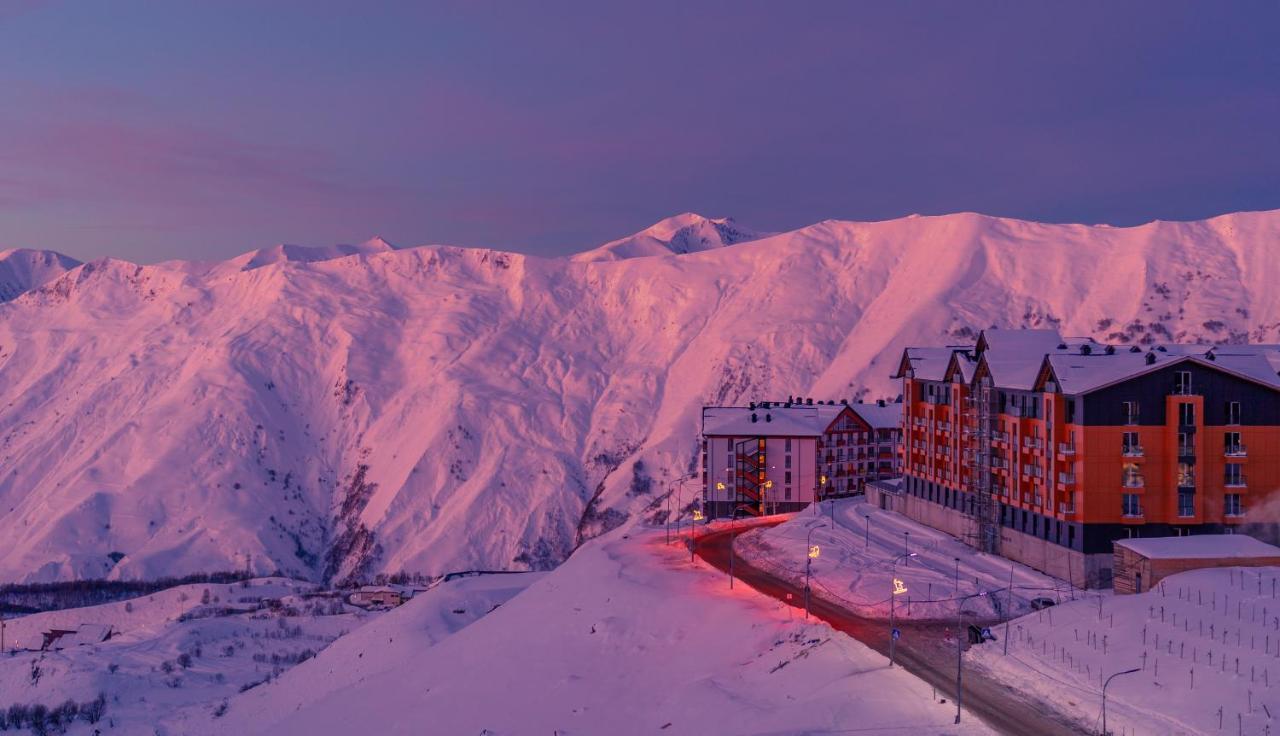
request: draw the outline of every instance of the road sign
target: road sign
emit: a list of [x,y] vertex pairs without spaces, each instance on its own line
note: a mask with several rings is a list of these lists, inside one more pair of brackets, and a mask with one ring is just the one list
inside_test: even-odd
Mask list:
[[896,640],[900,639],[900,630],[896,628],[893,628],[891,633],[892,639]]
[[903,581],[894,577],[893,582],[893,595],[900,595],[908,592]]
[[994,640],[994,635],[989,627],[984,627],[981,632],[983,640]]

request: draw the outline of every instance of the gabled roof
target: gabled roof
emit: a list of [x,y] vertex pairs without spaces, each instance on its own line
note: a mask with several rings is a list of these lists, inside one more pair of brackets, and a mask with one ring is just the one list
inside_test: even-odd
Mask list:
[[1002,329],[993,328],[980,331],[975,350],[981,355],[989,351],[998,353],[1013,354],[1038,353],[1042,355],[1056,348],[1064,340],[1056,329]]
[[1184,558],[1199,559],[1224,558],[1269,558],[1280,557],[1280,548],[1243,534],[1208,534],[1171,537],[1132,538],[1116,540],[1113,545],[1129,549],[1149,559],[1180,559]]
[[1267,355],[1261,352],[1250,354],[1221,354],[1201,346],[1160,346],[1152,350],[1134,352],[1129,349],[1118,349],[1113,354],[1094,352],[1087,354],[1054,353],[1046,357],[1036,388],[1042,387],[1044,380],[1051,376],[1056,380],[1062,393],[1076,395],[1097,390],[1180,363],[1189,362],[1232,375],[1276,389],[1280,389],[1280,378],[1272,367]]
[[900,426],[902,414],[902,404],[898,402],[892,403],[887,402],[883,407],[876,403],[851,405],[848,407],[874,429],[881,429],[896,428]]
[[953,352],[958,350],[965,351],[971,350],[973,346],[963,345],[939,347],[909,347],[905,348],[896,373],[890,378],[902,378],[908,369],[914,370],[914,377],[921,380],[942,381]]

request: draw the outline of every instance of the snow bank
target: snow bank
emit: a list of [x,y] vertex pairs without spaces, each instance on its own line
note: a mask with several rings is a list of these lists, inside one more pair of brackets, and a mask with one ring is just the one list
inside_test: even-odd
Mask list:
[[[738,536],[738,552],[753,564],[803,585],[808,543],[819,546],[819,557],[812,561],[811,586],[816,593],[839,603],[855,613],[870,618],[889,618],[889,599],[895,578],[902,581],[906,591],[896,596],[893,614],[898,618],[922,620],[953,620],[960,601],[979,618],[1002,618],[1011,608],[1015,614],[1029,610],[1032,598],[1047,597],[1056,601],[1076,595],[1069,584],[998,556],[980,553],[947,534],[915,522],[894,512],[879,510],[860,498],[834,500],[835,520],[831,520],[832,501],[821,504],[821,516],[809,510],[795,514],[787,522],[772,528],[754,531]],[[1009,589],[1011,571],[1014,588],[1010,598]],[[903,561],[900,556],[910,553],[917,555]]]

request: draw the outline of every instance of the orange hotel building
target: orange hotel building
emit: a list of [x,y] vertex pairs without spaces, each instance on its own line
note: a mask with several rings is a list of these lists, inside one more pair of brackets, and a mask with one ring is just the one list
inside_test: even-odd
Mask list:
[[1109,586],[1113,539],[1206,533],[1248,533],[1274,542],[1278,515],[1269,510],[1280,482],[1280,345],[1103,345],[1089,338],[1064,338],[1055,330],[990,330],[982,331],[973,345],[905,349],[896,372],[903,389],[902,481],[875,484],[886,491],[888,505],[919,521],[948,531],[973,545],[1089,587]]

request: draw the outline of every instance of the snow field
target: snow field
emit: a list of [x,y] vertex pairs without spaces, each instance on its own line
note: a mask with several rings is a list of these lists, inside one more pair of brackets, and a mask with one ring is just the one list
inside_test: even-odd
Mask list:
[[1009,622],[1008,655],[996,641],[971,649],[971,660],[1013,686],[1029,690],[1101,725],[1101,691],[1107,676],[1134,668],[1139,672],[1116,677],[1108,688],[1107,727],[1117,734],[1229,733],[1267,734],[1280,729],[1280,656],[1280,597],[1276,597],[1280,568],[1218,568],[1186,572],[1163,579],[1159,587],[1139,595],[1090,594]]

